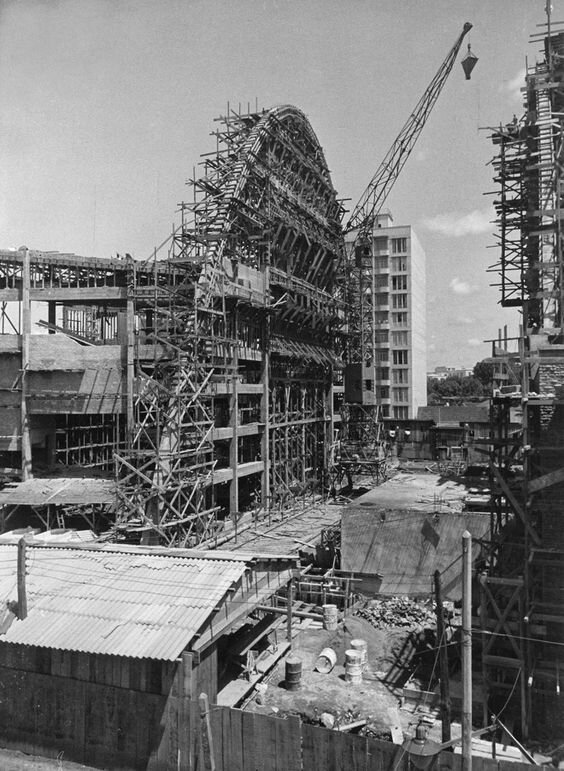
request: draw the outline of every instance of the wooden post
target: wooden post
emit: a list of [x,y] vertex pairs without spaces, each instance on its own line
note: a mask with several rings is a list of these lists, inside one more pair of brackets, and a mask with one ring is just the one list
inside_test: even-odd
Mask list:
[[[210,771],[215,771],[215,764],[213,738],[211,727],[209,701],[206,693],[201,693],[199,698],[201,721],[201,732],[205,732],[209,758],[209,765]],[[202,758],[203,764],[202,768],[205,769],[207,765],[204,758]],[[201,746],[204,745],[202,741]]]
[[451,740],[451,732],[450,728],[451,720],[451,707],[448,662],[448,658],[445,635],[444,614],[442,601],[441,582],[441,573],[437,569],[434,574],[434,580],[437,622],[437,635],[439,650],[440,691],[441,699],[442,739],[443,743]]
[[463,571],[462,602],[462,668],[463,690],[462,723],[462,771],[471,771],[472,765],[472,667],[471,608],[472,570],[472,536],[468,531],[464,531],[462,538]]
[[26,583],[25,575],[26,567],[26,542],[24,536],[18,541],[17,564],[17,616],[21,621],[27,617],[27,606]]
[[20,404],[21,446],[21,472],[22,482],[32,478],[32,454],[30,432],[27,401],[28,391],[28,374],[30,353],[31,315],[30,284],[30,256],[28,248],[24,248],[23,253],[22,285],[21,292],[21,368],[20,391],[21,395]]
[[294,579],[290,579],[288,586],[288,591],[287,614],[287,640],[290,644],[291,648],[292,640],[292,619],[294,588]]

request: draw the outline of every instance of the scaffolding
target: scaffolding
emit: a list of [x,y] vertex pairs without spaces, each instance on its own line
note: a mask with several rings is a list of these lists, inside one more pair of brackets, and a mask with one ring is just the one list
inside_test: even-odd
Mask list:
[[[331,440],[335,425],[334,393],[344,345],[344,321],[342,215],[319,144],[303,113],[290,106],[262,112],[229,110],[217,120],[216,151],[203,157],[201,174],[191,180],[193,200],[181,204],[181,224],[171,236],[167,255],[156,254],[141,268],[131,265],[131,316],[128,344],[134,397],[126,451],[115,454],[120,506],[116,529],[128,538],[140,532],[142,541],[192,546],[222,536],[246,514],[257,519],[290,510],[328,489]],[[153,360],[141,360],[134,351],[139,342],[154,347]]]
[[[480,576],[481,595],[479,628],[482,639],[482,662],[485,687],[484,720],[503,709],[512,715],[524,739],[560,735],[563,713],[560,697],[560,668],[564,663],[563,646],[564,535],[561,523],[561,503],[564,493],[564,323],[562,226],[564,213],[562,166],[564,142],[564,90],[562,86],[564,33],[554,31],[548,5],[548,26],[542,37],[544,58],[541,62],[527,68],[524,117],[494,131],[493,140],[499,151],[493,163],[501,194],[495,204],[498,216],[500,262],[493,268],[500,273],[501,305],[521,307],[524,325],[512,350],[507,342],[494,347],[494,354],[522,372],[520,393],[492,398],[491,473],[491,519],[489,560]],[[521,409],[521,430],[513,434],[509,430],[511,413]]]

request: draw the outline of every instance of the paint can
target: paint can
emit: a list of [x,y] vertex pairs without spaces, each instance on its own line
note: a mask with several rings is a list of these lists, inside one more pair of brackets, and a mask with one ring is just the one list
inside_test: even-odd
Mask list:
[[350,645],[351,649],[356,650],[361,654],[361,659],[360,659],[363,670],[368,660],[367,651],[367,641],[359,638],[360,639],[352,639]]
[[358,650],[350,649],[345,652],[345,681],[352,684],[362,684],[362,670],[361,655]]
[[302,660],[295,655],[291,655],[286,659],[285,666],[285,684],[286,690],[291,691],[299,690],[301,686],[302,668]]
[[338,623],[338,615],[337,606],[333,604],[324,604],[323,607],[323,625],[324,629],[333,631],[337,629]]
[[327,674],[331,672],[335,665],[337,660],[337,653],[331,648],[324,648],[321,652],[316,661],[314,669],[318,672],[323,674]]

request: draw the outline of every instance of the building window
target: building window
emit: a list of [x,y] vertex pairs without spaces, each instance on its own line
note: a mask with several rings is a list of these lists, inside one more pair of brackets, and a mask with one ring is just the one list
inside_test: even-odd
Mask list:
[[408,406],[403,406],[399,407],[395,405],[393,409],[394,414],[393,417],[397,419],[404,420],[408,420]]
[[392,253],[394,254],[407,253],[407,238],[391,238],[392,248]]
[[387,311],[377,311],[375,317],[376,324],[380,325],[389,323],[389,316]]
[[407,275],[403,275],[399,276],[392,276],[392,290],[397,291],[403,291],[407,290]]
[[403,257],[392,257],[392,268],[395,273],[407,272],[407,257],[401,256]]
[[381,381],[385,381],[389,380],[389,368],[385,367],[377,370],[377,376]]
[[392,313],[392,323],[396,326],[400,326],[400,327],[408,325],[408,316],[407,312],[400,312],[398,313]]
[[407,347],[409,343],[408,342],[408,331],[403,331],[399,332],[395,331],[392,334],[392,344],[397,347]]
[[392,388],[392,399],[396,402],[404,403],[409,401],[409,392],[408,388]]
[[393,384],[406,384],[409,382],[408,375],[409,374],[407,369],[393,369]]
[[386,270],[388,267],[389,262],[388,261],[388,257],[377,257],[375,261],[376,270],[377,269],[382,270]]
[[389,296],[387,292],[383,293],[381,293],[376,295],[376,303],[374,303],[378,306],[388,306],[389,304]]
[[393,350],[393,365],[408,365],[408,350]]
[[381,409],[381,415],[384,419],[385,418],[389,417],[389,405],[382,405],[380,409]]
[[379,395],[380,399],[389,399],[389,387],[387,386],[381,386],[379,389]]
[[387,330],[377,330],[375,333],[375,340],[376,344],[383,344],[388,343],[389,339],[389,334]]
[[388,288],[388,276],[386,275],[376,275],[375,278],[375,284],[377,289]]
[[381,351],[377,351],[376,353],[376,357],[375,357],[377,362],[387,362],[389,359],[389,354],[388,350],[385,350]]
[[[379,255],[388,253],[388,237],[378,237],[374,239],[374,250],[375,254]],[[384,258],[384,262],[387,263],[387,258]]]
[[392,295],[392,301],[393,305],[391,306],[395,309],[400,308],[408,308],[408,296],[409,295],[405,294]]

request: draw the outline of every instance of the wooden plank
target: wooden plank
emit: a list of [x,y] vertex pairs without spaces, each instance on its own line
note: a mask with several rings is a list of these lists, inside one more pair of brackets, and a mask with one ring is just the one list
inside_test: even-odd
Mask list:
[[302,767],[301,758],[301,721],[299,717],[290,715],[287,719],[275,718],[274,723],[276,730],[276,767],[277,771],[301,771]]
[[277,718],[270,716],[257,714],[255,723],[256,733],[256,747],[261,759],[261,771],[277,771],[277,758],[278,750],[276,728],[274,722]]
[[367,771],[407,771],[409,764],[407,753],[401,746],[397,746],[390,743],[368,738],[367,740],[367,760],[366,767]]
[[[224,719],[223,714],[226,708],[214,706],[213,705],[210,716],[211,731],[214,741],[214,754],[216,767],[216,771],[228,771],[229,766],[224,764],[225,748],[226,742],[224,738],[223,721]],[[200,745],[199,738],[200,726],[197,722],[197,729],[194,733],[195,756],[197,760],[194,767],[199,771],[204,769],[200,757]],[[198,719],[200,714],[198,711]]]
[[235,709],[229,710],[230,716],[230,768],[233,771],[244,771],[243,756],[243,745],[242,741],[243,737],[242,726],[242,711]]
[[367,755],[367,743],[365,737],[352,734],[344,734],[342,741],[341,758],[342,768],[348,771],[366,771]]
[[242,712],[242,730],[243,764],[245,769],[256,769],[262,766],[262,748],[257,745],[257,736],[255,724],[255,713],[249,712]]
[[326,738],[328,749],[328,762],[326,766],[327,771],[341,771],[344,767],[342,763],[343,745],[345,737],[343,733],[327,729],[320,729],[326,732]]
[[304,724],[302,727],[302,756],[303,768],[309,771],[327,771],[334,768],[332,755],[333,749],[330,744],[329,736],[331,732],[326,729]]
[[560,468],[560,469],[550,472],[529,481],[528,488],[529,493],[535,493],[555,484],[564,481],[564,468]]
[[[221,726],[222,748],[222,759],[224,771],[230,771],[231,755],[231,737],[230,712],[229,708],[221,708]],[[206,767],[202,765],[202,770]]]

